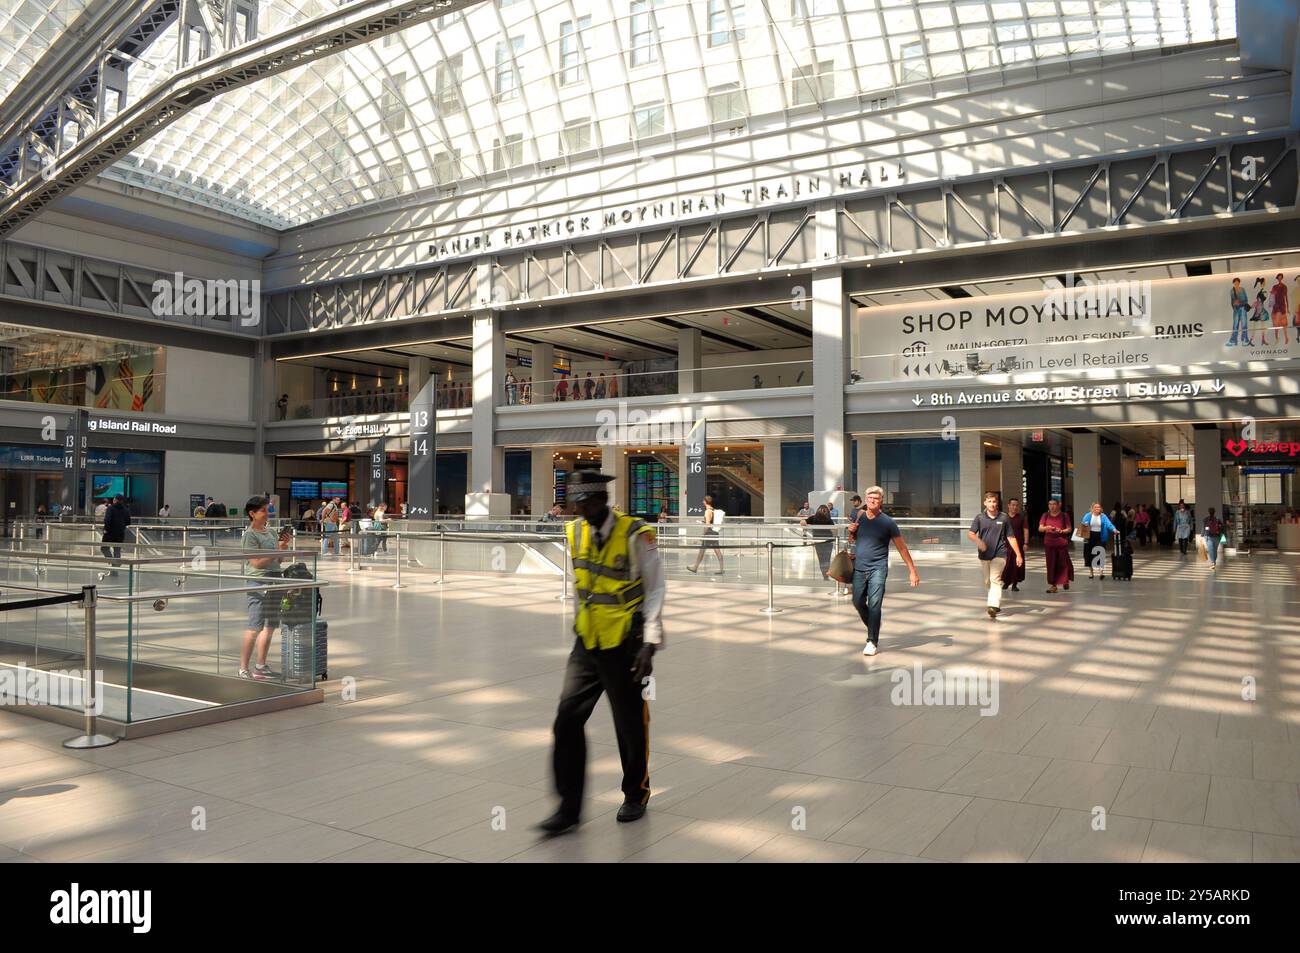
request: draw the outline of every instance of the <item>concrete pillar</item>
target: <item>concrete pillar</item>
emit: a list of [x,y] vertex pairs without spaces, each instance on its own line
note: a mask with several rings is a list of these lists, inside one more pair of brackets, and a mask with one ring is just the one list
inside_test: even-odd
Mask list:
[[554,462],[553,451],[548,447],[534,447],[531,451],[531,495],[530,514],[537,518],[543,517],[554,503]]
[[1100,474],[1101,460],[1100,436],[1094,433],[1072,434],[1073,486],[1071,513],[1077,525],[1089,512],[1093,502],[1102,502],[1103,511],[1108,511],[1112,501],[1108,502],[1102,499]]
[[763,482],[764,488],[763,515],[764,519],[770,521],[779,519],[782,515],[781,484],[781,441],[777,439],[764,439],[762,443],[763,451]]
[[987,488],[982,485],[984,478],[984,455],[982,441],[982,435],[978,432],[960,432],[959,436],[959,493],[960,515],[963,526],[974,520],[982,508],[983,494]]
[[1217,427],[1212,429],[1195,429],[1194,434],[1194,467],[1195,511],[1198,520],[1203,520],[1212,505],[1220,517],[1224,511],[1224,488],[1222,458],[1222,436]]
[[[249,488],[250,496],[268,491],[274,492],[275,458],[265,452],[266,437],[264,422],[275,419],[275,401],[279,395],[272,396],[275,392],[275,362],[271,359],[266,341],[259,341],[252,361],[249,400],[249,420],[256,423],[254,438],[255,444],[249,470]],[[287,499],[281,502],[285,508],[289,504]]]
[[610,505],[622,511],[627,509],[628,472],[628,455],[619,446],[607,446],[602,448],[601,457],[601,473],[613,476],[615,480],[607,485]]
[[702,391],[702,335],[700,330],[695,328],[683,328],[678,330],[678,386],[680,394],[692,394]]
[[877,483],[877,467],[876,440],[875,436],[859,435],[854,438],[857,461],[857,486],[852,489],[851,497],[855,493],[865,499],[865,492],[867,488]]
[[1100,473],[1099,500],[1108,514],[1115,501],[1126,502],[1123,492],[1123,451],[1120,444],[1101,444],[1099,451]]
[[408,407],[412,406],[418,393],[432,374],[432,362],[428,357],[410,356],[408,360],[407,378],[408,396]]
[[844,487],[848,476],[849,441],[844,431],[844,388],[846,380],[846,337],[845,300],[841,270],[836,268],[815,273],[812,283],[813,385],[813,491],[833,491]]
[[532,345],[532,371],[531,402],[535,404],[553,401],[554,385],[553,380],[554,346],[548,343],[540,343]]
[[483,518],[509,515],[510,498],[504,491],[504,449],[495,445],[495,408],[502,396],[505,367],[505,340],[497,314],[486,312],[474,316],[472,326],[472,386],[471,455],[469,465],[469,488],[465,503],[467,518]]
[[1006,501],[1012,498],[1020,499],[1023,506],[1023,446],[1018,442],[1003,441],[1001,447],[1001,473],[1000,488],[1002,493],[1004,507]]

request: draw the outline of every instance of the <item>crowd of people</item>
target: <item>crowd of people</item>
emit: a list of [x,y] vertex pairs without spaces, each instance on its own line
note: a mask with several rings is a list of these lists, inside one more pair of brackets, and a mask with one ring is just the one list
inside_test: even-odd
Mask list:
[[[583,376],[576,373],[571,377],[564,376],[543,383],[549,390],[555,402],[564,402],[590,400],[615,399],[626,395],[625,390],[620,388],[620,378],[624,375],[612,370],[607,374],[601,370],[594,375],[589,371]],[[512,371],[507,371],[505,381],[505,395],[507,405],[532,404],[532,384],[530,380],[516,378]]]
[[345,544],[350,547],[353,534],[363,534],[359,550],[363,556],[387,551],[387,538],[383,535],[388,531],[391,518],[386,503],[380,503],[373,507],[367,507],[355,501],[350,502],[341,497],[333,497],[308,506],[301,514],[299,521],[301,531],[311,535],[320,534],[322,555],[341,555]]

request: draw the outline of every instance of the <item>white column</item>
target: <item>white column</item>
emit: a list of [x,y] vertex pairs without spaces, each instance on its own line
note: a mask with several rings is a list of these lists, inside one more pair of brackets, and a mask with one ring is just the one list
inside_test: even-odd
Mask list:
[[604,446],[601,455],[601,473],[613,476],[615,480],[607,485],[610,505],[622,511],[627,509],[628,465],[628,455],[619,446]]
[[1195,509],[1198,520],[1203,520],[1211,506],[1215,508],[1217,515],[1222,516],[1224,511],[1224,488],[1222,458],[1222,434],[1216,429],[1198,429],[1194,431],[1194,465]]
[[[250,420],[256,423],[254,452],[249,470],[249,485],[250,495],[269,491],[274,493],[275,458],[266,454],[264,421],[275,420],[273,408],[279,395],[275,393],[275,362],[270,357],[266,341],[259,341],[251,365]],[[287,508],[288,499],[283,501],[283,507]]]
[[531,451],[531,515],[538,518],[544,516],[554,503],[554,462],[553,451],[548,447],[534,447]]
[[1004,503],[1011,498],[1021,499],[1022,507],[1025,502],[1022,498],[1023,484],[1023,446],[1018,442],[1013,443],[1004,440],[1001,445],[1001,475],[1000,486]]
[[982,486],[984,478],[984,457],[981,433],[977,432],[959,432],[959,486],[960,518],[964,524],[974,519],[981,509],[983,496],[986,488]]
[[837,267],[816,273],[812,282],[813,384],[813,412],[814,450],[812,491],[833,491],[845,486],[848,470],[848,441],[844,431],[845,341],[845,314],[842,273]]
[[467,518],[480,518],[509,515],[510,497],[504,491],[504,450],[495,445],[495,408],[502,392],[505,368],[505,338],[500,329],[498,316],[491,312],[476,314],[472,324],[472,393],[471,448],[469,483],[465,504]]
[[554,346],[546,342],[532,345],[531,394],[531,402],[534,404],[547,402],[553,400],[553,380]]
[[854,438],[856,448],[858,480],[858,486],[852,489],[854,493],[865,498],[865,492],[867,488],[876,484],[877,480],[877,470],[876,437],[867,435],[858,435]]
[[779,519],[782,515],[781,484],[781,441],[777,439],[763,439],[762,443],[763,451],[763,480],[764,492],[763,515],[764,519],[770,521]]
[[699,393],[702,389],[702,336],[699,328],[683,328],[678,330],[678,360],[679,394]]
[[407,382],[409,401],[413,401],[420,390],[433,373],[431,359],[419,356],[410,356],[408,359]]
[[1073,482],[1073,492],[1072,515],[1077,524],[1089,512],[1093,502],[1101,502],[1105,511],[1111,504],[1101,499],[1100,467],[1101,463],[1099,435],[1093,433],[1079,434],[1072,434]]

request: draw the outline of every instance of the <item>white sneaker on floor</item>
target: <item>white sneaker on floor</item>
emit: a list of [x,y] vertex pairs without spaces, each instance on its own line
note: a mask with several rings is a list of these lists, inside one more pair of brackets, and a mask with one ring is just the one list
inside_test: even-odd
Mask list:
[[869,641],[864,646],[862,654],[865,656],[873,656],[877,654],[878,649],[876,644]]

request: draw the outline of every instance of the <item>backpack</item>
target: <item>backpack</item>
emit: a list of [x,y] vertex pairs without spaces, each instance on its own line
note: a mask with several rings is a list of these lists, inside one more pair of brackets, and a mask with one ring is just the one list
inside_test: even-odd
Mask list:
[[720,530],[726,517],[725,511],[714,506],[713,513],[712,527],[715,532]]

